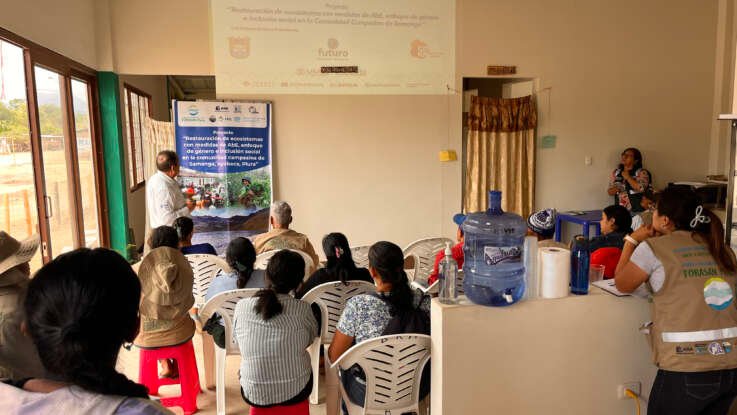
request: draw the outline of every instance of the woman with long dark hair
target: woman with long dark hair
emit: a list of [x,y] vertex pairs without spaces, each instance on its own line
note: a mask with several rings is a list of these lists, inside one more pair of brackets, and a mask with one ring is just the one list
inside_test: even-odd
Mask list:
[[636,148],[631,147],[624,150],[621,155],[621,162],[611,174],[608,190],[608,194],[614,197],[614,203],[623,206],[629,211],[634,213],[643,211],[644,209],[640,203],[643,192],[652,188],[652,178],[650,172],[643,168],[643,158],[641,152]]
[[327,259],[325,267],[317,270],[300,287],[295,294],[296,298],[300,298],[313,288],[321,284],[338,281],[345,283],[354,280],[360,280],[370,282],[374,282],[366,268],[358,268],[354,263],[348,241],[345,235],[341,233],[334,232],[326,235],[322,241],[323,250]]
[[703,206],[697,194],[690,189],[682,187],[670,187],[662,192],[656,204],[652,224],[643,226],[627,236],[615,276],[616,287],[623,292],[633,292],[646,282],[652,289],[653,321],[644,328],[649,332],[654,361],[659,369],[649,398],[648,414],[726,414],[737,393],[737,353],[733,349],[737,344],[737,310],[735,306],[734,291],[737,280],[737,261],[731,249],[725,245],[722,222],[715,214]]
[[73,413],[118,414],[170,414],[171,412],[150,400],[145,387],[128,379],[114,368],[122,344],[134,340],[139,326],[138,314],[141,286],[137,277],[125,259],[113,251],[102,248],[92,250],[84,248],[61,255],[40,269],[30,283],[24,305],[27,321],[27,329],[36,346],[40,358],[47,372],[46,378],[26,379],[11,386],[0,383],[0,414],[62,413],[62,408],[74,408]]
[[242,355],[240,378],[242,396],[249,405],[256,407],[290,406],[297,405],[307,412],[309,407],[308,397],[312,389],[313,376],[310,359],[306,349],[318,335],[317,323],[311,312],[310,305],[290,295],[303,280],[305,262],[301,255],[289,250],[281,250],[271,257],[266,270],[266,287],[258,292],[256,296],[239,301],[234,312],[234,335]]
[[[336,328],[335,335],[328,352],[331,361],[335,362],[351,345],[386,334],[387,329],[395,316],[420,310],[429,322],[430,297],[423,295],[420,290],[412,290],[403,266],[404,258],[401,248],[391,242],[381,241],[372,245],[369,251],[369,272],[376,286],[376,294],[368,294],[358,295],[348,300]],[[360,381],[361,374],[346,370],[342,379],[352,402],[363,406],[365,395],[365,384]],[[424,390],[421,386],[421,392],[427,391],[427,384]]]
[[208,300],[218,293],[229,290],[245,288],[265,288],[264,271],[254,269],[256,257],[256,253],[251,241],[243,237],[238,237],[231,240],[226,250],[226,260],[232,271],[229,273],[222,273],[217,275],[213,280],[206,294],[206,299]]

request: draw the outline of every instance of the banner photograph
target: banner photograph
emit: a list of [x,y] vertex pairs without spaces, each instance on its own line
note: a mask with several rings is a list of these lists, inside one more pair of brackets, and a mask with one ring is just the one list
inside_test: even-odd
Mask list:
[[180,157],[181,169],[178,180],[189,206],[193,206],[192,216],[195,227],[193,243],[210,242],[219,253],[223,253],[229,241],[238,236],[248,236],[268,231],[269,206],[272,200],[271,144],[271,104],[262,102],[178,101],[173,102],[175,124],[176,150]]
[[455,0],[405,0],[401,1],[381,0],[372,1],[346,0],[338,3],[310,0],[213,0],[211,4],[213,53],[218,96],[252,93],[319,94],[447,94],[447,85],[455,84],[454,55]]

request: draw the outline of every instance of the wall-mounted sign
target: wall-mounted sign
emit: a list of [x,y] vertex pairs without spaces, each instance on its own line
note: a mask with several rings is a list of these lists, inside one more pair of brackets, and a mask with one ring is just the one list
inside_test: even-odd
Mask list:
[[487,68],[487,75],[511,75],[516,74],[516,66],[508,66],[492,65],[488,65]]

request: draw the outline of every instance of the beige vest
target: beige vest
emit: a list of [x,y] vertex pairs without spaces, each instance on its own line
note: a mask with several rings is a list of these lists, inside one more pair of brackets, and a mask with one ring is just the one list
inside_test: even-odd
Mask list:
[[668,235],[650,239],[646,241],[663,265],[665,273],[664,287],[653,295],[652,318],[654,323],[650,327],[650,338],[654,362],[661,369],[682,372],[695,372],[737,368],[737,310],[734,290],[737,277],[735,273],[727,274],[721,271],[705,245],[694,240],[690,232],[678,231]]

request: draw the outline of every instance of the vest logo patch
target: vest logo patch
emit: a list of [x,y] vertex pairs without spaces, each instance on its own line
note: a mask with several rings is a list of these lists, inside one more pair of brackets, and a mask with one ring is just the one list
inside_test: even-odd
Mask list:
[[676,346],[676,354],[694,354],[694,350],[693,347],[689,346]]
[[725,350],[721,343],[717,342],[713,342],[708,345],[708,349],[709,353],[715,356],[719,355],[723,355],[725,354]]
[[732,290],[729,284],[721,278],[715,277],[717,278],[711,278],[707,280],[704,286],[704,296],[706,304],[713,309],[719,311],[723,310],[731,304],[734,298]]

